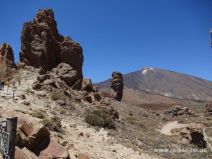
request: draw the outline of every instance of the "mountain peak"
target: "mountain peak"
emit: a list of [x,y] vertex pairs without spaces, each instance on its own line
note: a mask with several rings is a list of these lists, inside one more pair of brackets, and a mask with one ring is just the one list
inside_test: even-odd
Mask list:
[[145,68],[142,68],[141,72],[143,73],[141,74],[145,74],[144,75],[153,70],[155,69],[151,67],[144,67]]

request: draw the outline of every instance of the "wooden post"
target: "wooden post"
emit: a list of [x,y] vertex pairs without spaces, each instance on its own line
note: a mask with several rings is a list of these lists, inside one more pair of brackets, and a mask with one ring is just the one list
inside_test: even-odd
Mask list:
[[10,159],[14,159],[15,153],[15,147],[16,137],[17,121],[18,118],[17,117],[13,117],[11,118],[6,118],[7,120],[7,132],[10,133],[9,144],[9,153]]

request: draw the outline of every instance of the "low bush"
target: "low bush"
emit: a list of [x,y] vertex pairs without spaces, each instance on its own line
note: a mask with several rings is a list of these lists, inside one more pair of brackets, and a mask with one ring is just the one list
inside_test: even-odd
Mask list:
[[46,118],[42,120],[43,125],[49,129],[49,130],[54,131],[61,133],[63,132],[62,129],[61,119],[59,117],[55,116],[54,116],[50,118]]
[[60,92],[56,91],[57,92],[52,92],[51,94],[51,98],[53,101],[60,100],[64,100],[65,102],[66,98],[65,95],[61,94]]
[[30,114],[29,112],[30,115],[37,118],[44,119],[46,115],[46,114],[43,110],[39,109],[34,109],[36,110],[32,110]]
[[88,112],[85,117],[85,121],[90,125],[93,126],[102,127],[106,128],[113,129],[115,128],[115,124],[112,118],[107,114],[100,110],[95,110],[91,112]]

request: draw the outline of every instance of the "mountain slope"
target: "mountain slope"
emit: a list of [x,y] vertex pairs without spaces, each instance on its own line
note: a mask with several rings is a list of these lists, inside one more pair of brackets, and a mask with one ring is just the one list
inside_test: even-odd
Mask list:
[[[196,77],[184,74],[157,68],[144,68],[141,70],[137,71],[123,75],[125,87],[124,90],[124,100],[129,102],[136,101],[135,103],[157,103],[157,102],[161,103],[165,102],[166,103],[175,102],[184,100],[189,101],[208,101],[212,99],[212,82]],[[104,81],[97,84],[100,90],[107,91],[110,86],[110,79],[105,81]]]

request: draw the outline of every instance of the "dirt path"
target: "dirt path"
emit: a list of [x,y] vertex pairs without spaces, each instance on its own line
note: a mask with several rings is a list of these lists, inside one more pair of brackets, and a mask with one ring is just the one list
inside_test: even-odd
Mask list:
[[168,135],[168,136],[172,135],[171,130],[175,129],[176,128],[182,128],[188,126],[188,124],[181,124],[177,122],[179,121],[173,121],[169,122],[163,126],[161,130],[160,129],[160,133],[165,134],[163,135]]

